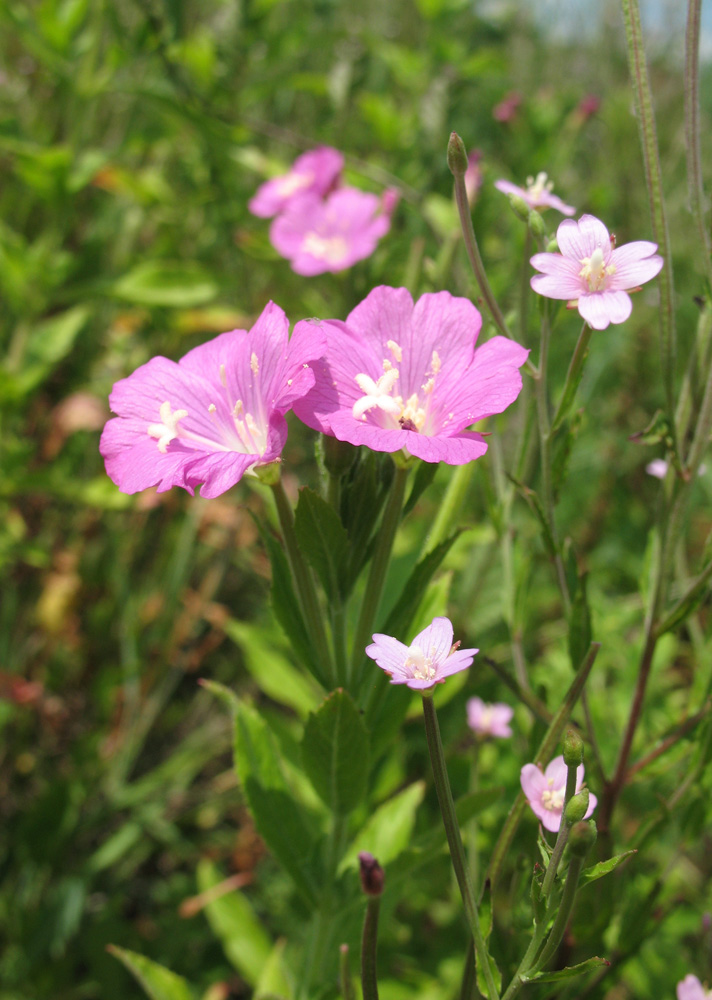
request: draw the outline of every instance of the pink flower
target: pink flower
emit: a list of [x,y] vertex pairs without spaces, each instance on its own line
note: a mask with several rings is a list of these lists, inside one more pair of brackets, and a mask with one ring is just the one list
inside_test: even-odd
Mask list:
[[254,467],[277,460],[288,437],[285,415],[295,400],[311,388],[315,377],[308,363],[323,354],[325,340],[317,327],[304,326],[288,340],[288,319],[277,305],[269,303],[249,333],[240,329],[226,333],[190,351],[177,363],[159,355],[114,385],[110,398],[111,409],[119,416],[107,422],[99,444],[108,474],[123,493],[131,494],[155,485],[160,493],[177,484],[192,493],[202,483],[201,496],[212,498],[223,493]]
[[513,715],[513,710],[509,705],[502,703],[487,704],[478,697],[473,697],[466,702],[468,724],[473,731],[482,736],[489,736],[501,738],[505,738],[513,735],[509,723]]
[[459,642],[453,645],[453,626],[447,617],[435,617],[430,625],[418,634],[409,647],[389,635],[373,634],[373,642],[364,652],[382,668],[391,679],[391,684],[405,684],[415,690],[426,690],[443,681],[449,676],[468,668],[479,649],[459,649]]
[[514,91],[508,93],[493,109],[492,113],[495,120],[502,122],[510,122],[515,118],[519,107],[522,101],[522,97],[518,92]]
[[283,213],[274,220],[270,229],[270,240],[277,251],[290,262],[293,270],[300,275],[312,276],[326,272],[338,272],[371,255],[381,237],[390,230],[391,216],[397,196],[392,190],[384,192],[383,198],[348,186],[335,191],[323,201],[316,194],[308,194],[291,201]]
[[639,285],[650,280],[658,274],[663,265],[663,259],[655,253],[658,245],[647,241],[637,241],[614,249],[614,241],[601,221],[590,215],[583,215],[579,221],[565,220],[558,227],[557,240],[561,253],[538,253],[531,258],[531,264],[542,273],[531,277],[531,287],[538,293],[549,298],[569,300],[570,307],[577,306],[581,317],[595,330],[605,330],[610,323],[623,323],[630,315],[633,307],[627,290],[636,290]]
[[283,211],[295,197],[310,193],[320,196],[326,195],[337,183],[344,165],[344,157],[338,150],[323,146],[297,157],[292,167],[286,174],[273,178],[260,186],[248,206],[251,213],[262,218],[269,218]]
[[572,216],[575,212],[575,208],[564,203],[559,197],[552,194],[553,182],[548,180],[546,172],[539,172],[534,180],[533,176],[527,178],[527,187],[523,188],[503,179],[495,181],[495,187],[503,193],[517,196],[523,199],[529,208],[538,210],[550,207],[560,211],[563,215]]
[[314,367],[316,382],[312,391],[294,405],[298,417],[309,426],[344,441],[385,452],[405,451],[426,461],[460,465],[482,456],[488,448],[481,434],[464,429],[492,414],[503,412],[517,397],[523,384],[518,370],[529,353],[514,341],[499,336],[474,349],[481,326],[481,315],[468,299],[453,297],[447,292],[425,294],[414,304],[408,289],[378,286],[350,313],[345,323],[335,320],[302,322],[319,325],[328,340],[325,355]]
[[[553,760],[542,774],[541,767],[531,763],[524,765],[521,770],[520,780],[522,789],[532,810],[547,830],[555,832],[559,830],[563,810],[567,771],[562,754]],[[576,794],[581,790],[584,780],[584,767],[582,763],[577,769]],[[592,813],[597,803],[597,797],[591,794],[588,808],[584,818],[588,818]]]
[[483,182],[482,170],[479,164],[482,158],[482,154],[481,150],[473,150],[468,157],[468,166],[464,176],[464,180],[468,201],[471,207],[473,206]]
[[684,979],[677,984],[677,1000],[712,1000],[712,991],[707,991],[697,977],[689,973]]

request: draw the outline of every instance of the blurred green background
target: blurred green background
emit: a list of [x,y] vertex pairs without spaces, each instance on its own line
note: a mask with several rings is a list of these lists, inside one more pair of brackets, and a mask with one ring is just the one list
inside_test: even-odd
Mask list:
[[[459,246],[445,151],[451,129],[480,152],[484,181],[473,214],[492,283],[506,310],[518,304],[524,239],[523,228],[491,181],[548,171],[564,200],[601,217],[623,242],[650,237],[647,205],[619,14],[605,5],[595,16],[571,9],[572,31],[561,33],[536,8],[444,0],[4,0],[0,5],[0,415],[0,559],[3,569],[0,627],[0,1000],[116,1000],[141,994],[105,946],[111,942],[151,956],[202,986],[226,983],[220,997],[250,995],[196,903],[196,865],[210,858],[224,875],[261,873],[251,898],[270,927],[286,890],[253,829],[232,771],[228,720],[196,681],[209,676],[269,703],[254,637],[274,638],[267,607],[269,568],[251,513],[262,510],[262,498],[245,483],[217,501],[193,500],[180,491],[125,498],[105,476],[97,445],[111,384],[159,352],[173,358],[220,331],[248,326],[272,297],[294,321],[306,316],[343,317],[377,283],[475,293]],[[612,677],[632,663],[624,641],[640,610],[636,592],[657,486],[643,471],[653,453],[628,443],[661,403],[654,290],[640,294],[632,322],[609,330],[581,389],[586,412],[561,503],[562,534],[572,533],[590,568],[597,637],[604,641],[598,724],[616,739],[627,705],[620,690],[606,702]],[[391,231],[371,258],[343,274],[303,279],[269,245],[267,222],[249,216],[246,203],[260,183],[319,142],[345,151],[349,182],[376,192],[393,183],[402,194]],[[631,966],[613,998],[669,995],[696,955],[707,955],[697,974],[710,974],[709,932],[699,923],[710,859],[705,809],[697,816],[698,852],[677,866],[674,837],[658,848],[669,873],[665,933]],[[687,233],[679,35],[663,36],[651,64],[673,240],[682,354],[691,344],[703,282]],[[469,533],[447,562],[453,607],[479,645],[497,659],[508,656],[485,461],[468,506]],[[539,691],[556,690],[566,672],[555,593],[531,517],[521,510],[522,532],[532,538],[531,554],[517,567],[531,594],[520,620]],[[422,980],[406,966],[409,996],[440,997],[436,984],[455,980],[428,931],[454,919],[443,903],[430,909],[422,884],[393,930],[390,949],[423,956]],[[691,694],[692,639],[665,647],[650,732],[659,732]],[[314,480],[311,434],[293,424],[286,456],[294,483]],[[552,351],[555,384],[561,384],[578,325],[561,314]],[[416,550],[446,478],[441,469],[433,498],[422,501],[399,554]],[[417,723],[400,752],[395,773],[414,779],[425,766]],[[709,524],[710,480],[702,479],[690,547],[702,546]],[[520,758],[515,753],[505,764],[485,758],[484,774],[516,791]],[[462,704],[444,720],[452,745],[463,745]],[[485,673],[466,687],[491,698],[505,694]],[[704,67],[703,122],[712,110],[712,78]],[[252,656],[245,658],[245,623],[253,623]],[[705,163],[709,163],[710,129],[703,127]],[[702,631],[695,651],[710,649]]]

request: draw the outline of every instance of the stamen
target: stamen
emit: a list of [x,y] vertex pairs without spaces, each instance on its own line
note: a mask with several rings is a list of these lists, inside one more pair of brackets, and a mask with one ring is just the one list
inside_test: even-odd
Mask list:
[[256,353],[252,352],[250,362],[250,366],[252,371],[255,376],[257,376],[259,372],[259,366],[258,359]]
[[178,409],[172,412],[170,401],[165,401],[159,408],[160,423],[150,424],[147,429],[149,436],[157,439],[157,445],[159,452],[166,453],[169,443],[178,437],[178,422],[189,414],[186,409]]
[[220,381],[223,387],[227,388],[226,370],[224,364],[220,364],[219,371],[219,375]]
[[386,345],[391,352],[394,358],[397,363],[402,363],[402,349],[396,342],[392,340],[388,340]]

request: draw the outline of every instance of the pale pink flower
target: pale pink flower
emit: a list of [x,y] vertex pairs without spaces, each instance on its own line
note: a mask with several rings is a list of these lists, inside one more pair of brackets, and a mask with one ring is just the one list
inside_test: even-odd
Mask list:
[[495,703],[489,704],[484,702],[478,697],[473,697],[468,700],[466,705],[468,726],[476,733],[482,736],[488,736],[500,738],[505,738],[513,735],[509,723],[513,716],[513,708],[503,703]]
[[309,193],[320,197],[326,195],[338,183],[344,164],[344,157],[338,150],[323,146],[306,153],[297,158],[291,168],[287,173],[269,180],[261,185],[248,205],[250,212],[255,215],[264,218],[272,217],[283,211],[294,198]]
[[[520,780],[522,789],[532,810],[547,830],[554,832],[559,830],[563,810],[567,772],[567,768],[562,754],[551,761],[544,772],[537,765],[530,763],[522,766]],[[584,782],[584,767],[582,763],[577,769],[576,794],[580,791]],[[596,795],[590,794],[589,805],[584,818],[588,818],[592,813],[597,803]]]
[[[667,474],[669,465],[665,459],[657,458],[648,463],[645,468],[646,473],[661,480],[665,478]],[[706,472],[706,466],[702,463],[698,470],[698,475],[701,476]]]
[[482,170],[480,166],[480,162],[482,158],[482,154],[481,150],[473,150],[468,157],[468,165],[464,176],[464,180],[468,202],[473,207],[483,182]]
[[577,221],[567,219],[560,224],[557,231],[557,241],[561,253],[538,253],[531,258],[531,265],[542,273],[531,277],[531,286],[537,293],[550,298],[568,300],[570,308],[577,306],[580,314],[590,327],[597,330],[606,329],[610,323],[622,323],[629,317],[632,310],[632,302],[627,292],[654,278],[663,267],[663,259],[656,254],[657,244],[646,241],[637,241],[614,249],[614,240],[603,223],[592,215],[584,215]]
[[272,223],[270,229],[270,240],[277,251],[290,262],[292,269],[298,274],[312,276],[326,272],[338,272],[371,255],[381,237],[390,230],[391,216],[398,195],[389,188],[382,197],[350,187],[341,187],[323,200],[313,194],[294,199]]
[[475,348],[482,317],[470,301],[444,292],[425,294],[414,304],[408,289],[378,286],[349,314],[346,321],[303,321],[306,325],[318,324],[328,340],[325,355],[314,367],[316,379],[314,389],[295,405],[295,414],[310,427],[355,445],[363,444],[375,451],[396,452],[402,449],[425,461],[460,465],[482,456],[488,448],[483,436],[465,428],[507,408],[518,397],[522,383],[519,369],[529,353],[514,341],[498,336]]
[[364,650],[390,678],[392,684],[405,684],[415,690],[426,690],[443,681],[448,677],[469,667],[479,649],[459,649],[459,642],[453,645],[453,625],[447,617],[435,617],[430,625],[418,634],[409,647],[391,636],[383,634],[373,634],[373,643]]
[[277,460],[287,439],[286,411],[314,384],[314,375],[308,363],[322,355],[326,343],[318,327],[303,326],[289,341],[287,316],[275,303],[269,303],[250,331],[238,330],[223,334],[187,353],[178,363],[157,356],[114,385],[110,398],[111,409],[119,416],[107,422],[99,444],[108,474],[123,493],[131,494],[156,485],[159,493],[178,485],[192,494],[201,483],[201,496],[211,498],[222,494],[253,468]]
[[519,107],[522,102],[522,95],[515,91],[511,91],[493,108],[492,114],[495,120],[502,122],[510,122],[516,117]]
[[504,179],[496,180],[494,186],[505,194],[518,196],[527,204],[530,209],[539,210],[551,207],[568,216],[575,214],[575,208],[564,203],[559,197],[552,194],[553,182],[549,180],[546,172],[539,172],[535,178],[528,176],[526,188],[518,186]]
[[712,991],[707,991],[697,977],[689,973],[684,979],[677,984],[677,1000],[712,1000]]

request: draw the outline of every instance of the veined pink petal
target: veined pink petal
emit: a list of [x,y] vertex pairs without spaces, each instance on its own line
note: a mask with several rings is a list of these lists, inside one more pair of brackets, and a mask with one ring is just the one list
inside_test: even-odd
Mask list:
[[615,273],[612,278],[613,287],[624,289],[634,288],[654,278],[661,271],[664,259],[656,254],[657,244],[647,241],[636,241],[622,246],[612,251],[611,262],[616,268]]
[[473,661],[475,655],[479,652],[479,648],[469,648],[467,649],[460,649],[451,654],[445,661],[439,672],[439,676],[441,679],[452,675],[470,667]]
[[559,226],[557,232],[557,241],[560,251],[564,256],[580,261],[591,256],[596,249],[601,249],[606,261],[611,253],[611,248],[609,232],[603,223],[592,215],[583,215],[577,222],[572,219],[564,220]]
[[[544,776],[547,782],[553,782],[553,788],[565,787],[568,770],[564,760],[563,755],[559,755],[548,764],[544,772]],[[577,769],[577,784],[579,780],[579,772],[582,781],[583,777],[583,768]]]
[[530,279],[531,287],[538,293],[547,297],[567,300],[576,299],[580,293],[587,290],[587,286],[580,276],[581,264],[557,254],[540,253],[533,256],[530,261],[532,265],[543,273],[534,276]]
[[413,316],[414,305],[412,297],[406,288],[393,288],[381,285],[373,289],[349,314],[345,325],[358,336],[367,348],[377,357],[381,357],[385,344],[390,340],[400,345],[410,340],[410,329]]
[[518,396],[521,390],[522,380],[519,369],[527,359],[529,351],[516,342],[505,337],[495,336],[475,350],[472,362],[468,369],[444,373],[438,395],[439,407],[443,415],[443,429],[453,433],[490,416],[504,411]]
[[392,675],[392,683],[405,683],[410,679],[404,667],[408,654],[408,647],[398,640],[385,634],[373,634],[374,642],[365,649],[366,654],[377,662],[378,666]]
[[411,644],[431,651],[433,656],[439,661],[444,661],[450,653],[453,642],[453,625],[447,617],[435,617],[429,626],[416,635]]
[[320,197],[326,194],[338,181],[343,168],[344,158],[340,152],[330,147],[319,147],[298,157],[289,172],[262,184],[248,205],[250,211],[258,217],[269,218],[284,210],[293,199],[307,193],[313,193]]
[[542,794],[547,789],[547,782],[541,769],[532,763],[528,763],[521,768],[520,777],[521,786],[524,793],[529,802],[540,802]]
[[[182,486],[192,495],[195,489],[185,483],[186,448],[174,448],[164,454],[157,452],[156,442],[145,434],[146,423],[132,418],[113,418],[107,422],[102,433],[99,448],[104,460],[107,473],[125,494],[133,494],[156,485],[158,492],[164,492],[174,486]],[[189,452],[187,457],[194,458],[193,453]]]
[[451,623],[446,617],[437,617],[414,638],[410,646],[405,646],[395,638],[382,634],[374,634],[373,643],[364,650],[390,677],[393,684],[407,684],[411,689],[424,691],[445,680],[449,676],[469,667],[478,649],[458,650],[451,654],[453,631]]
[[677,1000],[709,1000],[710,993],[704,989],[698,977],[688,974],[682,981],[677,984]]
[[632,303],[627,293],[623,291],[603,291],[581,294],[578,298],[578,309],[581,316],[593,329],[600,330],[606,329],[611,322],[616,323],[624,322],[630,315],[632,308]]

